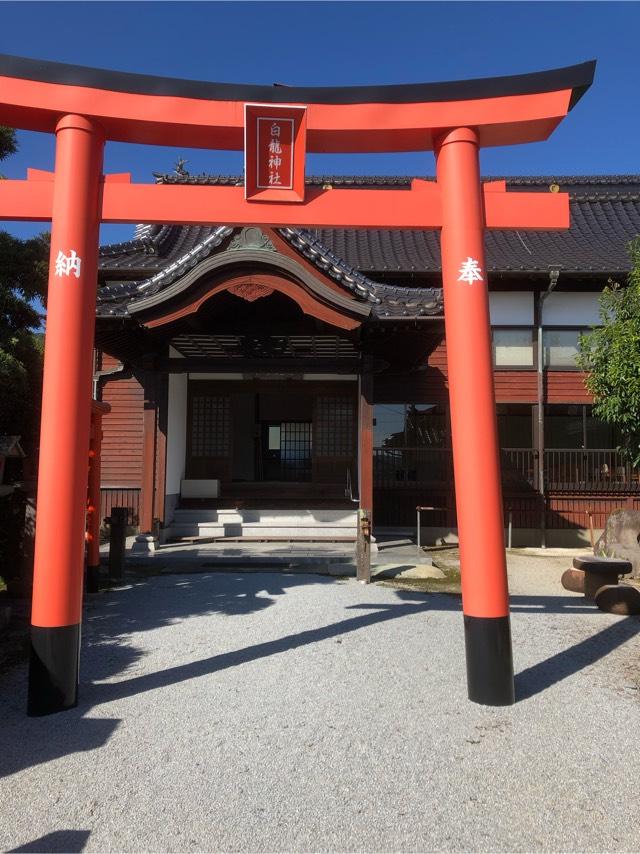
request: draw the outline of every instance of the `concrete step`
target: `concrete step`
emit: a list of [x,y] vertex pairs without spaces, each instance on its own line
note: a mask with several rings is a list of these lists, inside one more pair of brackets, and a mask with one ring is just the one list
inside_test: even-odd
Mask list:
[[306,537],[317,537],[325,539],[350,537],[355,538],[356,534],[356,526],[311,525],[278,526],[257,523],[249,524],[240,522],[219,524],[209,523],[187,523],[173,524],[167,531],[167,536],[172,538],[215,537],[268,537],[288,539]]
[[357,529],[357,511],[340,509],[286,510],[269,509],[261,510],[245,510],[233,508],[212,510],[199,510],[183,508],[175,511],[173,521],[166,533],[166,539],[181,540],[199,538],[243,537],[286,540],[291,539],[323,540],[355,538]]
[[337,526],[344,525],[348,526],[355,525],[357,520],[357,511],[340,509],[299,509],[294,510],[266,509],[239,509],[235,508],[219,509],[201,509],[179,508],[174,511],[173,523],[201,523],[205,522],[220,523],[262,523],[282,526],[312,523],[330,523]]

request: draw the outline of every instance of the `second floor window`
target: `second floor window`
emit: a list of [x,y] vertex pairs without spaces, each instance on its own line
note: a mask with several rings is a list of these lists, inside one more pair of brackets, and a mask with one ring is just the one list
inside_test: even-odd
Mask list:
[[493,327],[492,332],[494,366],[499,367],[529,368],[534,367],[533,329],[529,328],[509,328]]
[[544,366],[554,368],[576,368],[576,357],[579,351],[579,336],[590,330],[586,329],[566,329],[544,328],[543,336]]

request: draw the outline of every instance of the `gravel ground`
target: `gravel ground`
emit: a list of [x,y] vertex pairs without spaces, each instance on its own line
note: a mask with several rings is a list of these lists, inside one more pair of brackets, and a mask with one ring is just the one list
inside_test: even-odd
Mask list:
[[560,588],[558,569],[569,563],[565,557],[510,556],[513,598],[512,622],[518,703],[511,708],[482,708],[466,700],[462,623],[459,598],[314,576],[218,573],[158,577],[98,595],[88,606],[84,632],[80,706],[76,710],[42,719],[24,718],[24,668],[14,669],[0,681],[0,848],[7,851],[637,851],[640,845],[637,799],[640,620],[603,614]]

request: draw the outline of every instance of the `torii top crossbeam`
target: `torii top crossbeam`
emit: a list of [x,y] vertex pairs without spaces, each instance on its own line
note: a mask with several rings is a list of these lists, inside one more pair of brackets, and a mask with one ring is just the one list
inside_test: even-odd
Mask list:
[[327,88],[246,85],[195,81],[127,73],[0,55],[0,122],[23,129],[53,132],[60,115],[77,114],[96,120],[103,128],[107,139],[126,142],[235,150],[244,148],[244,104],[254,102],[269,104],[300,104],[308,107],[307,151],[329,153],[410,151],[431,150],[441,131],[462,126],[476,127],[481,147],[534,142],[546,139],[582,96],[592,82],[596,62],[530,74],[439,83]]

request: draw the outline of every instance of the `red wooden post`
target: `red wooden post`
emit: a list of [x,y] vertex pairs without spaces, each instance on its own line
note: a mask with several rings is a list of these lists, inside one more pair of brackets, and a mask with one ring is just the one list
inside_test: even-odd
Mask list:
[[143,417],[143,461],[142,484],[139,519],[140,533],[151,534],[153,526],[155,467],[155,444],[156,410],[154,401],[145,394]]
[[356,553],[357,579],[368,584],[371,579],[371,548],[373,501],[373,375],[370,359],[366,359],[360,379],[359,404],[359,442],[358,455],[360,504],[358,518],[358,527]]
[[101,128],[81,116],[68,115],[59,120],[56,129],[56,161],[46,329],[36,529],[28,711],[29,715],[44,715],[76,706],[83,576],[93,345],[100,213],[100,181],[104,140]]
[[108,404],[92,402],[89,462],[87,522],[87,567],[86,580],[88,592],[98,592],[99,588],[100,545],[101,499],[100,487],[101,474],[102,415],[111,409]]
[[167,452],[167,429],[168,407],[168,374],[164,373],[156,376],[157,409],[156,428],[155,480],[153,518],[163,524],[165,520],[166,470]]
[[437,152],[437,178],[442,200],[442,229],[441,244],[453,454],[460,553],[469,699],[490,705],[506,705],[514,703],[514,691],[499,455],[495,406],[486,265],[484,250],[484,221],[483,198],[480,179],[477,134],[466,127],[447,132],[439,141]]

